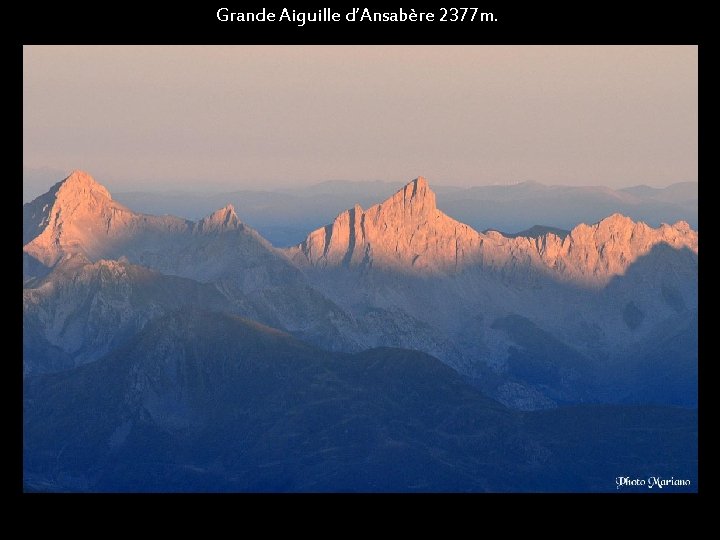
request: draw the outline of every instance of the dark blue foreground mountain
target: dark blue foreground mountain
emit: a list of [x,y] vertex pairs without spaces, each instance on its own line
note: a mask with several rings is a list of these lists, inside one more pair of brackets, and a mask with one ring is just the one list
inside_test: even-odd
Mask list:
[[24,478],[27,491],[264,491],[277,492],[366,491],[492,491],[615,491],[615,477],[658,475],[692,480],[686,490],[697,489],[697,412],[670,407],[586,406],[529,413],[510,410],[485,396],[445,364],[424,353],[397,349],[376,349],[353,355],[326,352],[298,341],[283,333],[231,315],[186,309],[155,320],[125,346],[95,362],[68,371],[26,378],[24,399]]

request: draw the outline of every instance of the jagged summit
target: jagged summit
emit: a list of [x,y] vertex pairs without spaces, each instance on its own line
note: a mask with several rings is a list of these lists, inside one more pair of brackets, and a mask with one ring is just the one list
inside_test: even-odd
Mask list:
[[425,177],[418,177],[407,184],[388,199],[364,211],[359,205],[340,214],[332,224],[312,232],[302,244],[285,251],[296,264],[322,267],[331,266],[379,266],[389,268],[433,271],[457,266],[459,261],[479,240],[479,234],[467,225],[457,222],[437,209],[436,198]]
[[428,181],[423,177],[421,176],[409,182],[399,190],[388,201],[402,201],[406,203],[413,201],[423,200],[430,197],[434,202],[435,195],[430,187]]
[[448,216],[437,208],[435,195],[425,178],[418,177],[407,184],[387,200],[364,211],[359,205],[339,215],[332,224],[312,232],[303,243],[284,251],[296,264],[312,268],[349,267],[393,269],[405,273],[452,273],[471,268],[504,270],[523,268],[556,275],[560,279],[591,285],[603,285],[613,276],[623,274],[628,266],[661,242],[679,250],[686,247],[697,254],[697,233],[686,224],[664,225],[656,229],[618,213],[612,215],[593,225],[580,224],[571,231],[559,235],[550,229],[542,234],[504,235],[492,232],[480,233]]
[[54,185],[46,192],[23,206],[23,246],[40,235],[50,226],[52,220],[57,221],[61,216],[65,218],[77,212],[97,211],[97,209],[110,205],[124,209],[125,207],[113,201],[109,191],[85,171],[75,170],[67,177]]
[[436,202],[436,197],[425,178],[421,176],[408,183],[393,196],[379,206],[385,208],[385,212],[390,207],[400,207],[411,214],[423,215],[428,213],[437,209]]
[[237,229],[242,226],[242,222],[239,218],[232,203],[216,211],[199,221],[196,228],[198,232],[219,232]]
[[71,175],[53,186],[48,192],[23,207],[24,229],[24,252],[49,268],[71,256],[81,254],[90,261],[127,256],[131,261],[151,265],[159,265],[156,253],[175,249],[194,236],[197,242],[205,242],[198,236],[226,232],[235,232],[226,240],[235,247],[245,243],[260,254],[272,248],[253,230],[242,223],[233,206],[229,204],[197,222],[171,216],[156,216],[137,213],[114,201],[106,188],[85,171],[74,171]]
[[412,188],[412,197],[421,197],[425,195],[428,190],[434,197],[434,193],[430,190],[429,184],[426,178],[422,176],[418,176],[418,177],[407,184],[404,189]]
[[597,225],[609,227],[622,227],[634,224],[634,221],[630,218],[620,213],[616,212],[607,217],[606,217],[599,221]]
[[85,171],[81,170],[73,170],[70,175],[60,182],[60,184],[67,185],[72,185],[97,186],[106,189],[94,179],[91,174]]
[[680,221],[672,225],[664,224],[658,228],[654,228],[641,221],[635,222],[630,218],[619,213],[615,213],[593,225],[579,224],[570,233],[570,238],[576,242],[591,243],[596,246],[608,244],[643,249],[648,245],[661,241],[678,248],[685,246],[697,252],[697,233],[691,229],[687,222]]
[[89,173],[80,170],[76,170],[58,184],[58,188],[56,192],[56,199],[65,203],[73,203],[89,196],[97,201],[111,201],[112,197],[106,187],[96,181]]
[[672,225],[670,227],[679,231],[686,232],[688,232],[692,230],[690,224],[686,221],[684,220],[680,220],[678,221]]
[[49,191],[23,207],[24,227],[24,251],[47,266],[52,266],[65,255],[72,253],[83,253],[93,260],[96,251],[102,248],[103,236],[112,236],[112,231],[118,223],[131,221],[136,215],[126,207],[113,200],[108,190],[89,174],[83,171],[76,170],[66,178],[52,187]]

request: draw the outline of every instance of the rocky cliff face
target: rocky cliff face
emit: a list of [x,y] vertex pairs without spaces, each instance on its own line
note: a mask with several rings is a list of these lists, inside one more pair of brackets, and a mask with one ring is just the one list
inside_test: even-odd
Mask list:
[[540,238],[533,247],[538,251],[544,264],[558,274],[571,281],[587,284],[605,284],[611,277],[624,274],[629,265],[646,255],[657,245],[664,244],[679,250],[685,248],[697,254],[698,250],[698,234],[683,221],[670,225],[665,224],[656,229],[641,222],[635,222],[628,218],[619,214],[615,214],[594,225],[580,224],[563,240],[553,234]]
[[224,278],[240,280],[242,289],[252,289],[292,278],[297,272],[290,263],[254,230],[241,222],[230,204],[196,223],[171,216],[153,216],[136,213],[114,201],[107,190],[86,173],[76,170],[67,178],[24,208],[24,253],[48,268],[73,255],[81,255],[91,262],[107,259],[122,259],[169,274],[209,282]]
[[185,220],[168,216],[161,217],[137,214],[113,200],[106,188],[98,183],[87,172],[75,171],[68,178],[57,184],[47,193],[27,205],[24,215],[26,219],[24,251],[45,265],[52,266],[68,254],[82,253],[90,260],[98,260],[108,255],[137,233],[185,231],[189,225]]
[[475,268],[489,268],[499,270],[518,267],[531,268],[560,280],[586,285],[605,285],[613,276],[622,275],[630,264],[650,252],[653,247],[662,243],[677,249],[687,248],[697,254],[698,234],[685,222],[653,228],[618,214],[609,217],[594,225],[579,224],[565,239],[551,233],[533,237],[508,238],[496,232],[480,233],[446,215],[437,208],[435,195],[424,178],[420,177],[408,184],[389,199],[365,211],[357,205],[339,215],[332,224],[312,232],[302,244],[285,251],[298,266],[318,269],[340,267],[374,268],[416,274],[453,274]]
[[477,255],[481,239],[480,235],[468,226],[458,222],[438,210],[435,195],[424,178],[420,177],[408,184],[389,199],[364,211],[359,205],[340,214],[332,224],[312,232],[302,244],[286,251],[297,264],[318,267],[351,266],[388,268],[406,272],[449,272],[472,262]]

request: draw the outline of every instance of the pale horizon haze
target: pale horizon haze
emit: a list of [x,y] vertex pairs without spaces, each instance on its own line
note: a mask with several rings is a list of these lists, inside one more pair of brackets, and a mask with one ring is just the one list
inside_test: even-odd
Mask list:
[[660,187],[682,181],[698,181],[698,49],[694,46],[25,46],[23,50],[23,191],[26,202],[75,169],[84,169],[113,191],[223,191],[296,187],[331,180],[405,182],[420,175],[437,185],[467,186],[528,181],[568,185],[602,185],[615,188],[643,184]]

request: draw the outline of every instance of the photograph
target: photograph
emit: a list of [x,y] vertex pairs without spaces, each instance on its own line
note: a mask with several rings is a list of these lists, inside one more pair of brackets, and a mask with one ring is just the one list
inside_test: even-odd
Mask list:
[[[22,323],[22,493],[698,493],[698,44],[339,44],[57,44],[30,41],[22,44],[23,315]],[[303,31],[322,26],[412,24],[410,12],[377,14],[325,8],[316,12],[237,13],[225,8],[207,15],[214,25],[239,33],[248,23]],[[413,11],[419,25],[441,25],[442,12]],[[477,25],[502,24],[501,14],[477,13]]]

